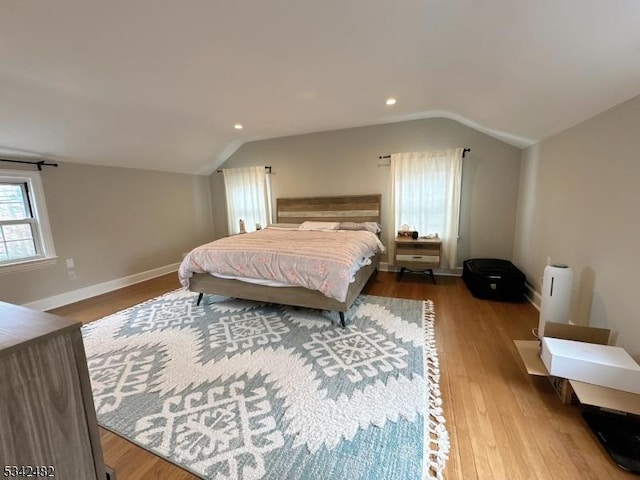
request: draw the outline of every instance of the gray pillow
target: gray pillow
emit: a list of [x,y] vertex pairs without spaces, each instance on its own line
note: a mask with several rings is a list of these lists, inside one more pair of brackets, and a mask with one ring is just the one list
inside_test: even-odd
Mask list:
[[380,226],[377,222],[340,222],[338,230],[343,230],[368,231],[372,233],[378,233],[381,231]]

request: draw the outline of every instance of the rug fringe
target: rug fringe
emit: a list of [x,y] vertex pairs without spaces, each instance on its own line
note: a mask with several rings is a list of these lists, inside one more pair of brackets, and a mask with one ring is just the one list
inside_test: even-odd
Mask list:
[[435,478],[439,480],[443,480],[444,476],[443,472],[447,460],[450,447],[448,432],[446,428],[440,388],[439,385],[440,375],[439,362],[434,328],[435,318],[434,303],[430,300],[424,300],[423,305],[423,323],[425,339],[424,352],[424,369],[425,375],[429,380],[427,414],[425,418],[424,447],[424,453],[425,465],[424,478]]

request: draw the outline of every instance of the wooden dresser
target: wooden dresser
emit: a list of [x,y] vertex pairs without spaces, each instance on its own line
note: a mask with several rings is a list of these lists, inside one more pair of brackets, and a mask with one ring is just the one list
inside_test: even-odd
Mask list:
[[84,347],[78,322],[58,316],[6,303],[0,301],[0,461],[4,476],[25,477],[39,477],[48,476],[61,479],[95,480],[114,479],[115,475],[104,464]]
[[406,271],[417,273],[426,273],[430,274],[432,280],[435,284],[435,278],[433,274],[433,268],[439,268],[441,264],[441,239],[414,239],[406,237],[396,237],[395,242],[395,249],[394,262],[397,267],[400,267],[398,278]]

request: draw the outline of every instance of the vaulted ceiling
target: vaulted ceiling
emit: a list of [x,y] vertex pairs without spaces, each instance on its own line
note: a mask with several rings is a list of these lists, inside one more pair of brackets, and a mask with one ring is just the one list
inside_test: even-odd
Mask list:
[[[636,0],[490,0],[344,0],[312,1],[118,0],[94,2],[65,0],[5,0],[0,3],[0,153],[4,156],[36,156],[65,161],[201,174],[211,172],[245,141],[437,116],[452,118],[518,146],[529,145],[563,130],[640,93],[640,2]],[[386,97],[397,97],[397,105],[385,106]]]

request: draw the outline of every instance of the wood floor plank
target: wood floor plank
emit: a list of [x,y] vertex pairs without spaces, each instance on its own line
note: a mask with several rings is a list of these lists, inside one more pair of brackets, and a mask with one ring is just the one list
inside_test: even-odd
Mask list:
[[[622,470],[612,462],[582,420],[578,406],[562,404],[547,378],[528,376],[513,344],[513,339],[533,339],[531,331],[537,325],[538,311],[528,303],[507,303],[476,299],[468,291],[460,278],[438,276],[436,286],[428,276],[405,274],[399,281],[394,273],[381,272],[365,286],[364,294],[433,301],[436,314],[435,330],[440,363],[440,385],[451,448],[445,474],[446,480],[501,480],[597,479],[614,480],[639,478]],[[102,428],[101,437],[106,463],[115,468],[118,480],[158,479],[163,480],[191,480],[197,477]],[[175,274],[170,274],[97,297],[57,309],[52,312],[87,323],[180,287]]]

